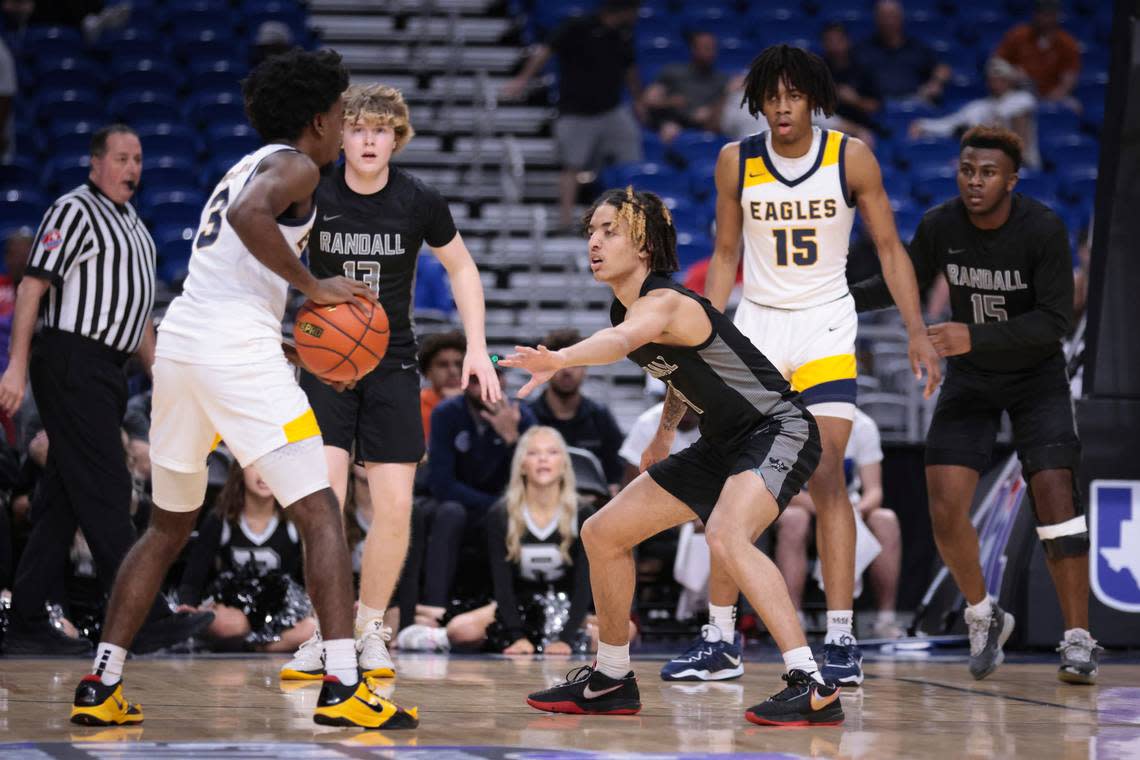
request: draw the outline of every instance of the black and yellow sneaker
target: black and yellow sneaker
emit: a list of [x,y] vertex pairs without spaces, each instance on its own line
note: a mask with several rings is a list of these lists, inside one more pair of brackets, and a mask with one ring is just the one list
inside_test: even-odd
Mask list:
[[842,724],[845,718],[840,701],[840,688],[819,683],[812,676],[801,670],[793,670],[781,677],[788,684],[782,691],[763,702],[748,709],[745,714],[746,719],[753,724],[775,726],[830,726]]
[[82,725],[93,726],[109,726],[142,723],[143,717],[140,704],[131,704],[123,697],[121,680],[113,685],[104,685],[98,675],[88,675],[82,679],[77,687],[70,717],[71,722]]
[[366,679],[362,679],[355,684],[345,686],[337,677],[325,675],[313,719],[315,723],[322,725],[376,729],[412,729],[418,726],[418,708],[403,708],[376,693]]
[[557,713],[603,715],[632,715],[640,712],[641,704],[636,679],[632,671],[620,679],[613,679],[588,664],[567,674],[566,681],[550,688],[530,694],[526,700],[529,705],[540,710]]

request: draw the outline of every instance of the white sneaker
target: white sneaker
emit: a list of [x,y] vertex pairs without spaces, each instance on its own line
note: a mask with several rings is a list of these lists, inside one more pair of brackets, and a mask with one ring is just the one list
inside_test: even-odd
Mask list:
[[356,643],[359,666],[364,676],[372,678],[390,678],[396,676],[395,667],[387,648],[386,643],[391,637],[392,629],[383,625],[382,619],[373,619],[367,623],[360,638]]
[[325,674],[323,643],[319,629],[314,634],[297,649],[292,660],[282,667],[280,674],[281,680],[321,680]]
[[397,642],[400,649],[411,652],[415,651],[424,652],[446,652],[450,650],[450,645],[445,628],[432,627],[420,624],[415,624],[402,629],[397,636]]

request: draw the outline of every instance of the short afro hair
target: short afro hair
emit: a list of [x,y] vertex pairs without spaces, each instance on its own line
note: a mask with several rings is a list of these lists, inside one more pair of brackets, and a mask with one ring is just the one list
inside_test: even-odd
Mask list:
[[247,116],[251,124],[265,142],[295,141],[318,114],[327,112],[347,88],[349,77],[339,54],[332,50],[310,51],[295,48],[282,54],[269,57],[259,64],[241,84]]
[[979,125],[968,130],[961,139],[960,146],[960,153],[967,148],[988,149],[996,149],[1006,154],[1012,161],[1015,172],[1020,170],[1022,162],[1023,141],[1016,133],[1003,127],[987,125]]
[[550,351],[557,351],[575,344],[581,341],[582,337],[580,332],[577,328],[569,327],[567,328],[560,328],[552,330],[546,334],[541,343],[547,347]]
[[420,373],[426,375],[436,355],[447,349],[455,350],[462,354],[466,353],[467,343],[464,334],[458,330],[435,333],[426,336],[421,345],[418,357]]

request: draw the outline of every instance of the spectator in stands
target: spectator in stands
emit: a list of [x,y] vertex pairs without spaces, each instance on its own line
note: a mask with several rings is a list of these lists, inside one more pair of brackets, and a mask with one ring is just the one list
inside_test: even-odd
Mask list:
[[22,277],[34,241],[33,232],[30,227],[22,227],[11,233],[6,241],[5,254],[6,274],[0,275],[0,374],[8,367],[8,345],[11,332],[17,288]]
[[16,68],[14,59],[6,42],[0,37],[0,163],[8,163],[14,155],[15,144],[14,121],[13,111],[15,99],[18,93],[18,85]]
[[[622,481],[622,466],[618,452],[622,444],[623,435],[609,407],[581,394],[581,388],[587,372],[586,367],[571,367],[556,372],[541,395],[528,404],[539,424],[551,427],[558,431],[569,445],[588,450],[596,456],[601,464],[611,495],[616,495]],[[583,338],[576,328],[563,328],[548,333],[540,343],[552,351],[560,350],[578,342]]]
[[[635,104],[640,104],[641,94],[633,43],[633,27],[638,18],[638,0],[604,0],[597,14],[567,20],[554,33],[549,42],[536,47],[517,76],[506,85],[502,94],[509,100],[522,97],[530,80],[541,71],[553,54],[558,55],[559,75],[559,115],[554,128],[564,169],[560,181],[560,224],[567,229],[574,225],[573,207],[578,191],[578,175],[585,170],[596,170],[609,161],[622,163],[642,160],[641,137],[637,121],[622,102],[622,89],[627,86]],[[640,116],[645,112],[637,105]]]
[[1069,99],[1077,83],[1081,62],[1080,46],[1072,36],[1061,28],[1059,22],[1060,0],[1038,0],[1032,22],[1017,25],[1007,32],[996,50],[995,55],[1019,68],[1033,83],[1038,96],[1048,101],[1061,101]]
[[716,36],[710,32],[697,31],[689,34],[690,59],[688,63],[678,63],[665,66],[651,85],[645,89],[642,101],[648,115],[649,125],[657,131],[663,143],[669,144],[684,129],[696,129],[719,132],[729,78],[728,74],[716,67],[718,43]]
[[[575,476],[565,441],[553,427],[533,427],[521,437],[511,462],[510,477],[505,496],[496,502],[488,515],[487,552],[493,583],[493,602],[452,618],[444,629],[418,625],[401,630],[398,643],[403,650],[446,650],[453,646],[479,647],[506,654],[570,654],[575,651],[596,650],[596,637],[592,642],[584,628],[591,599],[589,569],[578,531],[592,511],[580,501],[575,489]],[[550,599],[550,592],[563,596]]]
[[881,107],[882,96],[878,89],[875,77],[852,57],[850,41],[845,26],[839,22],[825,24],[821,34],[822,56],[829,69],[836,84],[838,99],[837,116],[870,128],[875,125],[875,115]]
[[1020,137],[1024,145],[1023,162],[1027,167],[1036,169],[1042,165],[1037,141],[1036,98],[1028,91],[1016,89],[1019,76],[1014,67],[1003,59],[995,57],[990,59],[986,66],[987,84],[990,93],[988,97],[971,101],[957,111],[940,118],[926,118],[918,119],[912,123],[909,132],[912,139],[927,135],[943,137],[978,125],[993,125],[1009,128]]
[[[664,402],[659,401],[640,415],[632,426],[619,451],[624,470],[622,480],[623,487],[633,480],[642,470],[642,456],[659,429]],[[679,423],[669,453],[675,453],[689,446],[701,436],[698,429],[699,417],[689,408]]]
[[466,339],[462,331],[454,330],[427,335],[421,345],[418,358],[421,373],[429,385],[420,390],[420,403],[425,439],[430,440],[432,411],[444,400],[459,395],[461,391],[463,358],[466,351]]
[[[883,458],[878,427],[868,415],[856,409],[844,463],[851,502],[860,518],[880,545],[879,552],[867,569],[878,607],[878,614],[873,630],[875,637],[892,638],[902,635],[894,617],[901,558],[901,529],[895,512],[883,506],[883,496],[881,463]],[[815,510],[809,492],[805,489],[791,501],[776,523],[777,538],[775,560],[787,583],[792,601],[799,608],[808,571],[807,552]],[[857,540],[856,563],[862,554]]]
[[251,69],[268,57],[286,52],[294,46],[294,36],[288,25],[283,22],[274,20],[269,20],[261,23],[257,30],[253,46],[250,52],[250,63]]
[[951,75],[950,67],[939,62],[934,51],[923,42],[907,35],[904,29],[904,12],[902,4],[896,0],[877,0],[874,9],[875,33],[855,48],[855,60],[869,72],[874,89],[885,98],[917,98],[929,101],[937,101]]
[[213,511],[204,518],[194,538],[178,592],[181,612],[212,611],[215,617],[204,634],[224,647],[274,652],[292,651],[316,631],[316,622],[303,587],[301,542],[299,534],[254,468],[244,468],[234,463]]
[[132,397],[128,402],[123,427],[127,437],[126,447],[128,458],[128,466],[134,478],[145,483],[149,482],[151,469],[150,458],[149,431],[151,418],[152,390],[147,390]]
[[511,458],[520,435],[536,423],[528,406],[506,399],[489,406],[482,401],[480,383],[472,376],[464,393],[443,401],[432,411],[430,440],[428,447],[428,484],[432,498],[418,500],[414,509],[421,513],[415,519],[424,526],[424,579],[420,599],[432,619],[437,619],[445,611],[465,536],[482,545],[485,514],[501,496],[508,480]]

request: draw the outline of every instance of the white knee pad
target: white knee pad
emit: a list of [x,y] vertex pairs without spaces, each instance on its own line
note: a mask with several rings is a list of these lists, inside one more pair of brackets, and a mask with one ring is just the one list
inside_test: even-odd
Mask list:
[[206,469],[188,473],[170,469],[152,461],[152,499],[154,504],[160,508],[173,512],[190,512],[202,506],[207,489],[208,473]]
[[252,465],[283,507],[288,507],[305,497],[320,490],[330,487],[322,437],[315,436],[285,445],[257,459]]

